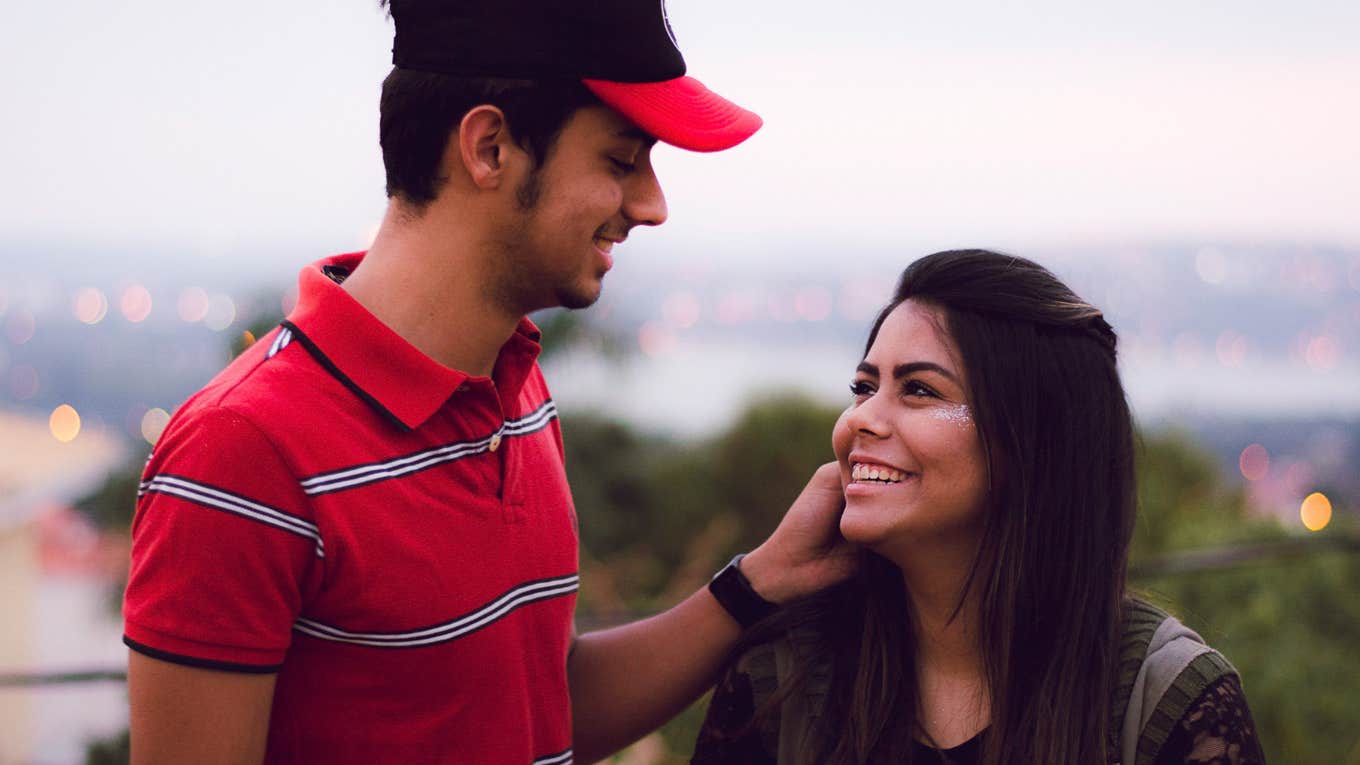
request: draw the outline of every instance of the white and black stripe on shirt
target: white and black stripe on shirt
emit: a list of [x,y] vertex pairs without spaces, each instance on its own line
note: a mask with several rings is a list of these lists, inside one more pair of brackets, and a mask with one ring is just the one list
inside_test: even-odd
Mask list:
[[447,463],[489,451],[493,441],[498,438],[524,436],[541,430],[558,415],[554,402],[548,398],[534,412],[519,418],[507,419],[497,432],[478,439],[454,442],[392,459],[330,471],[305,478],[300,482],[306,495],[314,496],[353,488],[404,476]]
[[491,601],[466,614],[444,623],[406,632],[354,632],[306,618],[299,618],[294,625],[294,630],[322,640],[381,648],[405,648],[429,646],[452,641],[489,626],[522,606],[574,593],[579,589],[579,574],[570,574],[565,576],[529,581],[515,587]]
[[265,358],[271,358],[281,351],[292,341],[293,335],[292,330],[287,327],[282,327],[279,332],[267,353]]
[[139,485],[138,497],[151,493],[173,496],[205,507],[225,512],[255,521],[315,541],[317,557],[324,557],[324,545],[318,526],[302,518],[225,489],[171,474],[157,474]]

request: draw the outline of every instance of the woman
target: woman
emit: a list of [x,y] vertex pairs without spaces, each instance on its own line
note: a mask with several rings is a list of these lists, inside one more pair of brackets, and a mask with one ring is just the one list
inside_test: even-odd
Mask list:
[[858,573],[846,584],[782,609],[747,632],[740,658],[718,687],[697,745],[693,763],[1026,763],[1030,764],[1255,763],[1264,761],[1240,684],[1232,666],[1167,615],[1125,596],[1125,571],[1135,512],[1133,427],[1116,366],[1116,336],[1101,314],[1043,268],[1022,258],[973,250],[936,253],[912,264],[874,325],[851,387],[854,400],[836,424],[832,437],[846,497],[840,532],[865,550]]

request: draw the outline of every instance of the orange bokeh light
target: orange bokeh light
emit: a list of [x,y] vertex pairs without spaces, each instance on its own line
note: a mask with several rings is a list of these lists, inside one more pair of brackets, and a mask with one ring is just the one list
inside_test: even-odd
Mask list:
[[54,409],[49,418],[49,427],[52,434],[57,440],[63,443],[69,443],[77,437],[81,428],[81,421],[78,413],[71,405],[63,404]]
[[1301,505],[1300,516],[1305,527],[1311,531],[1320,531],[1328,525],[1332,516],[1332,507],[1329,499],[1321,493],[1315,492],[1306,497]]

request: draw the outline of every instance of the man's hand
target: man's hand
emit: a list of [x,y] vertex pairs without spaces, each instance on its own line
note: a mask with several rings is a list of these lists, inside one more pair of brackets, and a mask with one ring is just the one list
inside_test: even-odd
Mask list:
[[770,601],[778,604],[811,594],[848,578],[855,568],[857,559],[856,548],[842,537],[838,524],[845,503],[838,465],[833,462],[821,465],[771,536],[741,561],[741,570],[758,594]]

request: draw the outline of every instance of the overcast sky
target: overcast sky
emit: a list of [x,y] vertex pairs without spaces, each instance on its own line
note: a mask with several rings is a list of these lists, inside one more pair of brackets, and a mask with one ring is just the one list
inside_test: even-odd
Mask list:
[[[694,155],[663,146],[656,159],[673,216],[663,232],[647,232],[628,244],[672,258],[741,256],[776,267],[790,248],[813,260],[823,248],[877,251],[977,244],[1023,250],[1027,244],[1109,239],[1280,240],[1360,245],[1360,3],[1311,1],[980,2],[671,0],[669,15],[693,76],[763,115],[767,127],[746,144],[722,155]],[[9,3],[0,32],[5,119],[0,120],[0,242],[85,242],[175,250],[187,257],[261,257],[295,251],[294,264],[364,244],[385,204],[376,133],[378,88],[390,62],[391,25],[372,0],[46,2]]]

